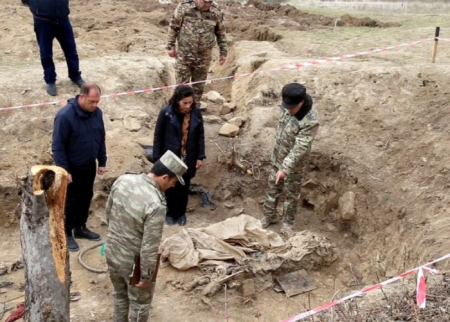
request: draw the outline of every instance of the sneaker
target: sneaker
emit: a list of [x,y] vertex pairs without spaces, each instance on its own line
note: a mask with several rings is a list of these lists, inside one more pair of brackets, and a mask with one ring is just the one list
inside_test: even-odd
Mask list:
[[269,225],[277,223],[278,221],[277,217],[271,216],[264,216],[261,220],[262,228],[266,229]]
[[85,83],[85,82],[81,77],[79,80],[75,81],[73,81],[80,89]]
[[174,218],[170,217],[166,217],[166,221],[167,225],[172,226],[176,224],[174,223],[176,223]]
[[69,235],[67,235],[67,242],[68,250],[72,252],[75,252],[79,250],[79,247],[73,236]]
[[187,222],[186,216],[183,216],[177,219],[179,220],[177,221],[180,226],[185,226]]
[[55,83],[49,83],[51,84],[47,84],[46,87],[47,93],[52,96],[56,96],[57,94],[57,89]]
[[98,241],[102,239],[101,238],[100,235],[91,231],[87,228],[84,225],[83,227],[77,228],[74,229],[74,237],[80,239],[86,239],[94,241]]

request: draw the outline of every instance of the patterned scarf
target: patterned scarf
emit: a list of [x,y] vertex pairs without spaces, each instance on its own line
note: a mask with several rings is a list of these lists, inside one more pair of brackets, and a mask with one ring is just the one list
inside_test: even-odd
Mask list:
[[182,127],[181,149],[181,158],[184,162],[186,158],[186,148],[188,137],[189,128],[190,122],[191,113],[188,113],[184,115]]

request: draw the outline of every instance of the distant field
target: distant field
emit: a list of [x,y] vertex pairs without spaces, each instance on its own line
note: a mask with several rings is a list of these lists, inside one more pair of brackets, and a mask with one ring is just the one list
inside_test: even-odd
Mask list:
[[404,3],[400,2],[390,1],[392,2],[378,1],[316,1],[320,3],[318,5],[332,6],[339,5],[347,6],[350,5],[370,5],[387,6],[391,5],[399,7],[404,5]]
[[450,0],[428,0],[424,1],[418,0],[397,0],[385,1],[367,0],[369,1],[359,0],[355,1],[349,0],[324,1],[316,0],[297,0],[292,2],[300,6],[320,7],[325,8],[348,9],[361,11],[384,12],[391,12],[402,13],[400,12],[431,14],[440,14],[450,12]]

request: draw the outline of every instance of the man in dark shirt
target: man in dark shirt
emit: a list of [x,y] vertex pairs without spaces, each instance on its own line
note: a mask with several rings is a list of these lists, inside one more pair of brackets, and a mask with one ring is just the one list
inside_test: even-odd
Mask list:
[[[83,238],[91,240],[100,240],[100,236],[86,228],[90,205],[93,195],[93,186],[96,174],[103,175],[106,171],[106,164],[107,158],[105,140],[105,129],[101,110],[98,106],[101,94],[99,86],[93,83],[85,83],[81,88],[80,95],[68,100],[68,104],[59,111],[55,117],[54,124],[52,148],[55,164],[67,170],[69,174],[69,182],[66,200],[66,231],[69,251],[77,251],[79,247],[74,238]],[[97,168],[96,159],[99,163]]]
[[40,51],[41,61],[44,71],[44,79],[47,85],[47,93],[52,96],[57,96],[55,66],[53,60],[53,53],[52,49],[53,39],[57,39],[60,44],[65,56],[68,68],[68,76],[79,88],[84,84],[79,67],[79,58],[77,53],[73,30],[69,17],[70,12],[69,5],[69,0],[21,0],[24,4],[28,5],[33,15],[34,25],[34,29],[39,47]]

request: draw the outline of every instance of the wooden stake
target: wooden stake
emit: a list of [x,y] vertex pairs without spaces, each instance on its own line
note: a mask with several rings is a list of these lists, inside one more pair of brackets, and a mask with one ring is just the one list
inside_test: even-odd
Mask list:
[[435,63],[436,58],[437,54],[439,35],[440,31],[440,27],[436,27],[435,32],[434,47],[432,57],[432,63]]
[[56,321],[65,322],[70,320],[70,279],[69,258],[65,230],[65,205],[68,180],[68,173],[62,168],[54,166],[36,165],[31,168],[27,176],[20,179],[21,201],[21,215],[20,224],[22,251],[25,270],[25,321],[35,322],[42,321]]

